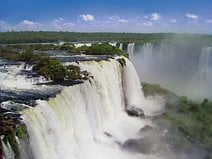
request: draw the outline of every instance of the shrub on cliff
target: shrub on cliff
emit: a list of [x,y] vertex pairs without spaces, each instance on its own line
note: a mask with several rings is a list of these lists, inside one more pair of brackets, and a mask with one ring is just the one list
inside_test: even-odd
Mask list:
[[57,60],[49,58],[45,58],[41,60],[38,63],[33,66],[33,70],[35,71],[46,78],[46,79],[56,81],[54,82],[59,82],[64,80],[66,79],[75,80],[79,78],[80,78],[80,68],[76,66],[72,66],[72,65],[65,67]]
[[35,71],[46,78],[46,79],[55,81],[56,82],[63,81],[66,75],[66,71],[64,66],[58,61],[53,59],[48,58],[44,58],[35,65],[34,64],[33,70]]
[[66,78],[69,79],[75,80],[80,78],[81,77],[80,72],[80,68],[76,66],[70,65],[66,67]]
[[129,55],[124,52],[120,50],[116,47],[110,45],[106,43],[102,43],[104,44],[93,44],[92,46],[88,47],[85,47],[85,46],[81,49],[83,50],[85,54],[92,55],[122,55],[126,57],[129,57],[127,56]]

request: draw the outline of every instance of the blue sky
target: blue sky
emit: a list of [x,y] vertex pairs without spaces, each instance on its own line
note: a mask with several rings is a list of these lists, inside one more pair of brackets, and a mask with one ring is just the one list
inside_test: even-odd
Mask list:
[[205,33],[212,33],[212,0],[103,0],[37,0],[0,0],[0,31],[23,30],[35,30],[70,31],[74,31],[93,32],[98,31],[111,32],[182,32]]

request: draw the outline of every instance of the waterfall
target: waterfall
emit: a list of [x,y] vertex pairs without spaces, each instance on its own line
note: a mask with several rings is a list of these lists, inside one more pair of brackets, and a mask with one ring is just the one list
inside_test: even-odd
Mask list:
[[117,42],[109,42],[108,44],[115,47],[117,46]]
[[120,43],[119,48],[121,50],[123,50],[123,43]]
[[[200,54],[198,61],[198,66],[197,70],[190,80],[187,86],[188,88],[192,88],[195,98],[199,99],[203,98],[207,98],[212,99],[212,87],[211,83],[212,79],[212,48],[210,47],[203,47]],[[197,86],[193,87],[195,83],[195,85]]]
[[153,55],[154,57],[153,48],[153,44],[149,43],[143,45],[141,50],[143,54],[144,62],[143,66],[144,65],[147,65],[145,66],[153,64]]
[[140,88],[140,81],[132,64],[126,58],[126,67],[122,68],[118,61],[114,59],[107,61],[102,61],[98,62],[92,61],[82,62],[78,63],[82,70],[87,70],[93,78],[87,80],[82,84],[72,86],[64,88],[61,93],[47,101],[41,100],[37,100],[37,105],[36,107],[23,110],[23,119],[26,124],[29,136],[30,143],[29,148],[32,149],[33,158],[38,159],[116,159],[120,158],[125,159],[158,158],[153,155],[145,155],[138,153],[130,153],[124,150],[120,147],[127,139],[139,137],[139,130],[147,124],[151,125],[150,121],[129,116],[126,114],[125,109],[132,106],[139,108],[143,108],[146,106],[143,94]]
[[135,43],[129,43],[127,47],[127,53],[129,54],[129,58],[132,59],[133,57],[135,45]]
[[75,42],[74,47],[77,48],[84,46],[90,47],[92,44],[93,43],[76,43]]
[[206,98],[212,99],[211,93],[212,94],[210,81],[212,80],[212,49],[211,47],[199,45],[195,43],[171,42],[169,43],[164,43],[156,44],[152,43],[140,44],[142,45],[136,44],[136,48],[132,53],[133,44],[128,44],[128,53],[130,54],[130,58],[138,73],[141,80],[150,83],[155,83],[160,85],[163,87],[180,95],[186,96],[194,100],[198,99],[202,100]]
[[2,142],[4,153],[3,159],[15,159],[15,155],[9,143],[5,144],[6,143]]
[[208,73],[210,72],[208,72],[211,66],[210,65],[211,61],[212,63],[212,48],[210,47],[204,47],[201,52],[199,59],[199,68],[198,66],[199,71],[199,75],[201,79],[205,79],[205,81],[208,77],[209,75]]

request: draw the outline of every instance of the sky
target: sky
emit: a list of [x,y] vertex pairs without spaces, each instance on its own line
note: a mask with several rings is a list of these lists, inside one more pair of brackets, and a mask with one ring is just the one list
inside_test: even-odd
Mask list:
[[64,31],[87,32],[163,32],[180,32],[212,34],[212,0],[0,0],[0,32],[9,31],[24,31],[28,30],[37,31]]

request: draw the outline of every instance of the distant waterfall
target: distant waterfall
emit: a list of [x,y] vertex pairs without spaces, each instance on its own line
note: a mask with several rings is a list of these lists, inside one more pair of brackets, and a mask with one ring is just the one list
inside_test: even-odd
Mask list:
[[[212,91],[210,82],[212,81],[212,47],[204,47],[199,44],[188,43],[178,42],[173,43],[159,43],[154,44],[152,43],[140,44],[142,45],[136,44],[136,50],[132,48],[134,48],[134,44],[132,43],[128,45],[128,51],[130,58],[136,69],[142,81],[145,81],[151,83],[156,83],[180,95],[183,95],[193,99],[197,99],[212,98]],[[198,88],[194,85],[198,85]]]
[[148,107],[145,103],[143,95],[140,88],[140,81],[132,64],[126,58],[126,67],[122,68],[118,61],[114,60],[97,62],[93,61],[83,62],[79,64],[82,70],[87,70],[93,77],[93,79],[88,80],[81,84],[70,87],[66,87],[60,94],[48,101],[37,101],[37,106],[34,108],[25,109],[23,112],[25,121],[29,132],[30,142],[30,149],[31,147],[35,159],[120,159],[118,158],[126,159],[153,158],[157,158],[152,155],[132,154],[124,151],[120,148],[120,144],[124,143],[127,139],[138,136],[138,133],[141,128],[149,122],[138,118],[128,116],[125,111],[125,107],[138,107],[136,108]]
[[117,42],[109,42],[109,45],[116,47],[117,46]]
[[212,48],[210,47],[204,47],[201,52],[199,60],[199,69],[200,77],[201,79],[205,79],[205,81],[208,77],[208,75],[210,67],[212,68],[212,65],[209,63],[212,63]]
[[129,55],[130,59],[134,58],[133,57],[135,45],[135,43],[129,43],[127,47],[127,52]]
[[121,50],[123,50],[123,43],[120,43],[119,48]]

